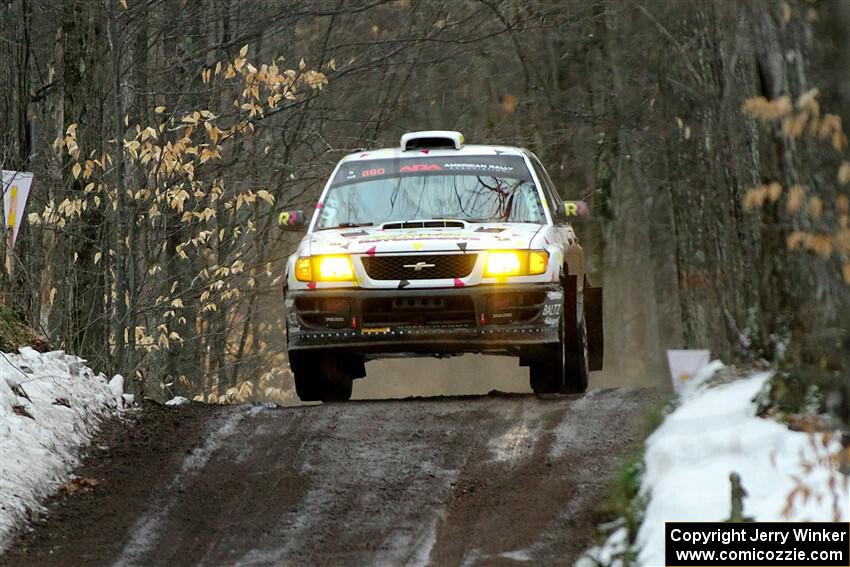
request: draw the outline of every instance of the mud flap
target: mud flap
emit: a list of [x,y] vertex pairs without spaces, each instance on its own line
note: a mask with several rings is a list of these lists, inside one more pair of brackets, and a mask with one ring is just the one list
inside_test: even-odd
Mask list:
[[598,371],[603,369],[604,342],[603,327],[603,287],[591,287],[585,282],[584,293],[584,307],[588,338],[588,352],[589,356],[588,367],[590,371]]

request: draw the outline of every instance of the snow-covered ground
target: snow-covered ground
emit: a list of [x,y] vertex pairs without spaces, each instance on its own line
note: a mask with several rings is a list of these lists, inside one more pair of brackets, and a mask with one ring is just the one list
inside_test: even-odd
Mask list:
[[[775,421],[757,417],[754,399],[770,377],[770,373],[758,373],[722,384],[709,385],[709,381],[723,365],[715,360],[680,389],[680,403],[646,442],[645,467],[641,490],[650,498],[637,539],[637,565],[648,567],[664,566],[664,525],[666,521],[724,521],[730,517],[730,473],[737,473],[747,494],[743,501],[745,515],[757,521],[850,521],[850,497],[847,478],[830,465],[828,457],[841,449],[836,441],[824,441],[823,435],[796,432]],[[618,565],[616,557],[625,550],[625,528],[620,528],[611,535],[604,546],[592,549],[579,565],[603,564]],[[789,497],[800,485],[805,487],[795,493],[788,507]],[[835,490],[830,487],[830,478],[835,479]],[[806,490],[810,491],[807,499],[802,497]]]
[[28,521],[32,514],[41,508],[41,501],[69,481],[69,474],[77,463],[80,450],[90,440],[102,418],[118,411],[129,397],[123,395],[123,378],[119,375],[108,381],[104,375],[93,372],[80,358],[58,351],[41,354],[25,346],[18,354],[0,353],[0,553],[7,546],[14,531]]

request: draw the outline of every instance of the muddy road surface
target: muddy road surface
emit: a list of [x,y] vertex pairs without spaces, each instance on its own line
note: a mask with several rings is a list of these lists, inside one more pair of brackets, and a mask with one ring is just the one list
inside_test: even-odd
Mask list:
[[95,482],[53,498],[46,513],[0,560],[3,565],[223,566],[228,565],[571,565],[592,542],[610,480],[640,438],[642,416],[648,407],[658,403],[658,394],[648,389],[593,390],[584,396],[542,399],[522,394],[370,401],[282,408],[256,405],[213,407],[194,404],[173,409],[153,406],[106,425],[77,474]]

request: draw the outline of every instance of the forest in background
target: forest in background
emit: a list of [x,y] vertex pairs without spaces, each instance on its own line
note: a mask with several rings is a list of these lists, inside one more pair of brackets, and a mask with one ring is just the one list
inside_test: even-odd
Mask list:
[[708,348],[728,361],[776,363],[784,372],[773,388],[778,406],[803,400],[813,387],[847,390],[850,310],[850,159],[845,131],[850,115],[850,3],[844,0],[730,1],[677,0],[444,0],[272,1],[200,0],[7,0],[0,5],[0,68],[8,70],[0,92],[0,163],[3,169],[32,171],[37,175],[28,207],[29,221],[18,236],[12,280],[3,280],[4,298],[55,345],[86,357],[92,366],[123,371],[137,392],[219,395],[247,380],[286,390],[281,295],[283,262],[295,242],[275,229],[276,212],[293,208],[310,209],[336,160],[355,149],[395,145],[405,130],[460,129],[470,143],[501,143],[530,147],[546,165],[564,197],[587,199],[595,217],[580,228],[596,283],[605,285],[607,367],[622,380],[659,374],[665,347]]

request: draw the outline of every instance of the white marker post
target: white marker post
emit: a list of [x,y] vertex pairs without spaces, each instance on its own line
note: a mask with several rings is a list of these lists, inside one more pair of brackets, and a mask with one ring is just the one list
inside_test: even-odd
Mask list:
[[4,238],[6,255],[5,268],[11,278],[13,271],[13,264],[12,259],[13,249],[19,230],[20,225],[24,218],[24,212],[33,180],[33,173],[2,170],[2,185],[4,212],[4,220],[6,229]]
[[710,350],[667,350],[667,357],[671,378],[676,394],[680,393],[684,383],[692,378],[704,367],[710,362]]

